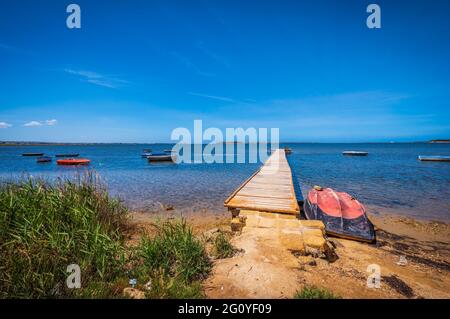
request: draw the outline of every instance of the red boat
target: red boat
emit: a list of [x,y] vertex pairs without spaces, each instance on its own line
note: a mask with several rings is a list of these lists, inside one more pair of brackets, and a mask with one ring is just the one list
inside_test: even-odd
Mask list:
[[317,186],[309,191],[308,196],[304,204],[304,211],[307,218],[315,220],[322,220],[325,226],[325,230],[327,234],[344,238],[367,242],[375,242],[375,233],[373,225],[368,218],[364,207],[360,202],[345,192],[337,192],[330,188],[322,188]]
[[61,159],[56,161],[58,165],[87,165],[91,162],[90,161],[89,159],[83,159],[81,158],[77,159],[71,158],[69,159]]

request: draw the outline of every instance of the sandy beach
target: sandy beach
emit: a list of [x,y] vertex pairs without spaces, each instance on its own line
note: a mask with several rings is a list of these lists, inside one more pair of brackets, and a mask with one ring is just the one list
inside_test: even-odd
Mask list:
[[[230,229],[231,216],[225,215],[216,215],[205,213],[201,215],[186,216],[186,220],[193,228],[196,235],[205,239],[219,230],[232,234],[231,244],[239,251],[234,257],[214,260],[212,272],[202,285],[207,298],[292,298],[296,291],[305,286],[314,286],[324,288],[343,298],[449,298],[450,273],[450,224],[444,222],[422,221],[407,217],[392,215],[379,216],[369,215],[376,228],[377,244],[367,244],[339,238],[327,238],[335,248],[338,259],[332,262],[311,256],[298,256],[287,249],[282,242],[270,237],[270,229],[265,234],[261,233],[242,232],[232,233]],[[171,211],[163,211],[152,214],[135,212],[131,214],[131,229],[129,235],[130,244],[137,240],[143,231],[151,231],[153,223],[158,220],[179,218],[178,214]],[[367,288],[367,266],[374,263],[381,267],[381,288]]]

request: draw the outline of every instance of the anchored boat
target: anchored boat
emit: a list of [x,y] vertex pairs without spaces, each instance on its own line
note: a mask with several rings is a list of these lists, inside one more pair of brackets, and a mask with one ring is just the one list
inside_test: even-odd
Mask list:
[[45,154],[43,153],[23,153],[22,156],[42,156]]
[[362,151],[346,151],[342,152],[343,155],[352,156],[367,156],[368,154],[368,152]]
[[150,152],[143,152],[142,154],[141,152],[141,157],[145,158],[153,154]]
[[148,161],[151,162],[160,162],[169,161],[173,162],[175,158],[175,156],[170,155],[172,154],[162,153],[152,153],[151,155],[147,156]]
[[91,162],[90,161],[89,159],[85,159],[79,158],[81,159],[75,159],[71,158],[69,159],[63,159],[57,160],[57,164],[60,165],[87,165]]
[[425,161],[442,162],[450,162],[450,156],[418,156],[418,159],[421,161]]
[[70,157],[70,158],[74,157],[78,157],[79,155],[79,153],[72,153],[70,154],[56,154],[55,157]]
[[326,233],[334,236],[366,242],[372,242],[376,240],[374,228],[367,216],[363,205],[357,200],[345,192],[337,192],[330,188],[323,188],[316,186],[308,192],[308,196],[304,203],[304,210],[305,214],[308,219],[323,221]]
[[37,163],[44,163],[51,162],[52,160],[52,158],[48,156],[42,156],[37,158]]

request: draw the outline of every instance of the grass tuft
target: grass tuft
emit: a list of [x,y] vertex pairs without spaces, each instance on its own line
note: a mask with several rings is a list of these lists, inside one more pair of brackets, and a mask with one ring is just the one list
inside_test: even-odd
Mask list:
[[150,291],[147,295],[152,298],[199,298],[203,297],[199,281],[205,278],[211,267],[211,265],[205,250],[204,243],[194,236],[191,229],[183,219],[179,221],[165,221],[155,225],[156,229],[156,234],[151,238],[144,236],[141,240],[136,253],[139,265],[135,268],[141,278],[150,278],[151,282],[151,287]]
[[217,236],[215,237],[214,242],[214,253],[215,257],[220,259],[223,258],[229,258],[233,256],[235,252],[235,249],[231,243],[228,237],[223,231],[219,231]]
[[313,286],[305,286],[302,290],[298,291],[297,292],[294,296],[294,299],[340,299],[341,297],[334,294],[330,291],[324,288],[320,288]]

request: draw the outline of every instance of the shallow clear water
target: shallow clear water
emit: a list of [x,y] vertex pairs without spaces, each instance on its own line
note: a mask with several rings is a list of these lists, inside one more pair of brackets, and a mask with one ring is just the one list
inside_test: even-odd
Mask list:
[[[153,152],[171,148],[169,144],[149,145],[42,146],[22,146],[0,147],[0,179],[5,180],[15,179],[28,175],[47,178],[70,177],[88,169],[97,171],[107,184],[111,193],[120,197],[133,209],[153,211],[161,208],[160,203],[164,205],[173,205],[177,211],[192,213],[210,211],[216,213],[224,212],[223,203],[227,196],[257,169],[261,164],[169,164],[165,163],[149,164],[146,159],[140,157],[143,148],[152,148]],[[369,211],[381,213],[388,211],[426,219],[450,220],[450,163],[421,162],[417,160],[417,155],[450,155],[450,144],[288,144],[294,152],[288,158],[302,189],[304,195],[312,185],[325,186],[348,192],[367,205]],[[92,162],[89,168],[57,166],[55,161],[45,164],[36,164],[36,158],[20,156],[26,152],[43,152],[50,156],[59,153],[80,153],[80,157],[90,158]],[[340,153],[345,150],[362,150],[370,152],[367,157],[347,157]]]

